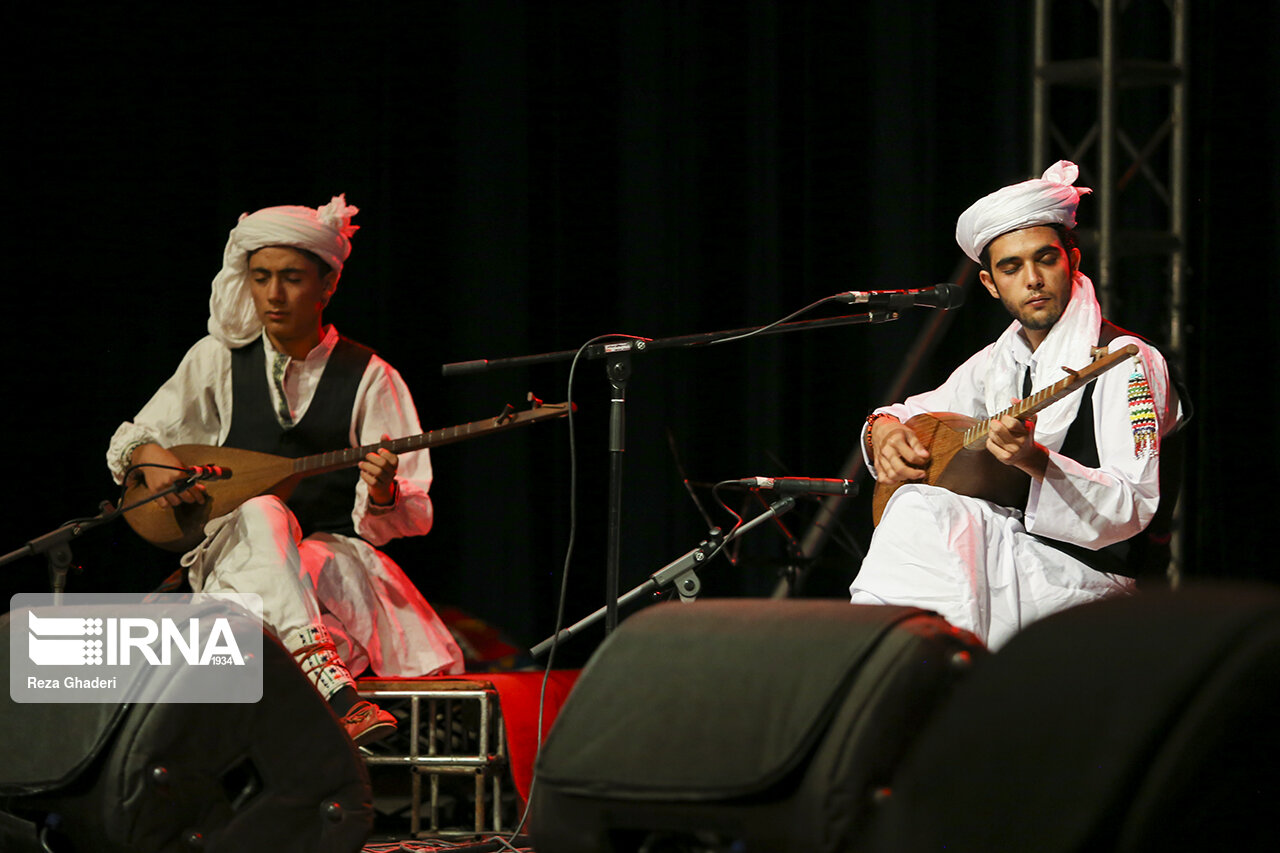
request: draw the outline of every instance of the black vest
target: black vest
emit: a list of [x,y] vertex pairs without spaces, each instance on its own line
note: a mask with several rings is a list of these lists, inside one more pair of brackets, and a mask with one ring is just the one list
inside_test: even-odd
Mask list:
[[[358,386],[374,351],[341,336],[328,361],[305,415],[290,428],[282,428],[276,418],[267,382],[264,350],[260,340],[231,351],[233,400],[231,428],[224,445],[293,458],[348,448],[352,413]],[[355,467],[303,479],[286,502],[299,521],[305,536],[318,531],[355,535],[351,514],[359,471]]]
[[[1161,498],[1155,516],[1145,529],[1131,538],[1096,551],[1043,537],[1037,537],[1041,541],[1078,559],[1097,570],[1148,580],[1163,580],[1171,557],[1169,541],[1172,530],[1172,517],[1182,480],[1184,456],[1184,439],[1182,427],[1191,416],[1192,408],[1188,391],[1174,362],[1166,358],[1171,383],[1177,394],[1183,410],[1183,420],[1173,431],[1161,438],[1159,477]],[[1100,465],[1094,426],[1093,407],[1094,383],[1090,383],[1082,392],[1082,399],[1075,418],[1069,427],[1059,452],[1087,467],[1096,468]],[[1117,326],[1103,319],[1097,346],[1107,346],[1116,338],[1123,336],[1135,337],[1158,349],[1156,345],[1141,336]]]

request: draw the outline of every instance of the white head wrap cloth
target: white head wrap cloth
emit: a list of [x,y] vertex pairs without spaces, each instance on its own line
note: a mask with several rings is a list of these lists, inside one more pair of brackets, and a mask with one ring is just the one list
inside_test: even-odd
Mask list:
[[1093,192],[1089,188],[1072,186],[1079,175],[1078,165],[1061,159],[1044,172],[1042,177],[1005,187],[980,199],[963,212],[956,223],[956,239],[965,254],[978,264],[982,250],[994,239],[1008,232],[1033,226],[1058,224],[1072,229],[1076,224],[1076,210],[1080,196]]
[[351,250],[350,238],[360,226],[351,225],[351,218],[358,213],[358,208],[348,205],[343,194],[333,197],[328,204],[318,209],[301,206],[277,206],[242,215],[236,227],[231,230],[224,254],[222,269],[213,280],[208,325],[208,333],[231,347],[243,346],[257,338],[262,330],[248,285],[248,257],[251,252],[269,246],[284,246],[306,249],[322,259],[339,275]]

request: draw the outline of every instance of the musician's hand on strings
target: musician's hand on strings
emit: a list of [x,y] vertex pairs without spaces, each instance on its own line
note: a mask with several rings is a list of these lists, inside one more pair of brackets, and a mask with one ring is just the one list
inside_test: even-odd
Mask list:
[[[184,477],[182,470],[186,467],[178,457],[167,449],[153,443],[138,446],[134,451],[130,461],[131,465],[146,465],[138,469],[137,474],[141,475],[149,491],[154,494],[168,488]],[[159,506],[168,508],[175,507],[183,503],[204,503],[207,497],[206,488],[198,483],[188,489],[156,498],[156,502]]]
[[930,458],[930,452],[911,429],[893,418],[885,417],[876,420],[871,427],[872,446],[875,450],[873,457],[877,482],[889,485],[911,480],[920,480],[926,477],[924,466]]
[[[395,503],[397,489],[395,478],[398,467],[398,457],[387,448],[379,448],[376,452],[370,453],[359,463],[360,477],[368,487],[370,502],[375,505],[390,506]],[[383,434],[382,440],[390,440],[390,435]]]
[[1018,468],[1037,480],[1042,480],[1047,466],[1048,452],[1044,447],[1036,442],[1034,437],[1035,415],[1024,420],[1005,414],[990,421],[986,447],[1001,462]]

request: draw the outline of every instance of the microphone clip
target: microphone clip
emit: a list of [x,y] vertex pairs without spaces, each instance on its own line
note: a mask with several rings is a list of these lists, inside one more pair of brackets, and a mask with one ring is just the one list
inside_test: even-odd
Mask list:
[[232,475],[232,470],[223,466],[215,465],[192,466],[183,470],[184,477],[189,484],[194,484],[201,481],[230,479]]

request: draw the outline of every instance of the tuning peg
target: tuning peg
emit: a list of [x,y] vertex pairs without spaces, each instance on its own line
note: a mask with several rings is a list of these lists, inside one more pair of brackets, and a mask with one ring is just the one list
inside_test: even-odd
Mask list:
[[527,400],[530,404],[530,409],[536,409],[543,406],[543,401],[535,396],[532,392],[527,392]]

